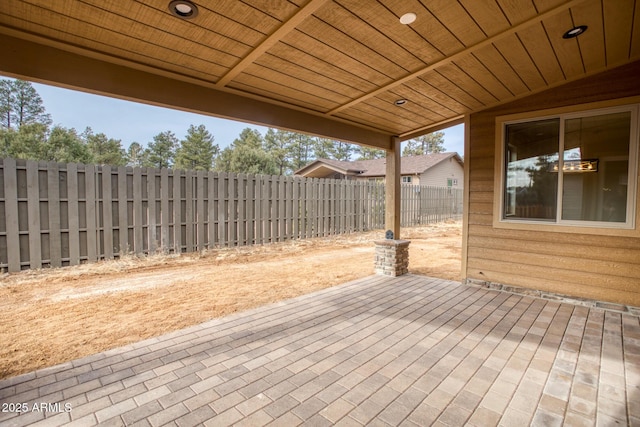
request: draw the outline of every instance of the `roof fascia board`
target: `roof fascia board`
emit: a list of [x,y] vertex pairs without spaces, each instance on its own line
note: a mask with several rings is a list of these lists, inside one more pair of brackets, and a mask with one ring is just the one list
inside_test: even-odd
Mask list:
[[80,53],[65,50],[6,34],[5,28],[0,28],[0,73],[13,77],[40,82],[96,94],[201,114],[294,131],[389,150],[391,146],[391,135],[354,125],[319,114],[298,110],[206,86],[108,61]]

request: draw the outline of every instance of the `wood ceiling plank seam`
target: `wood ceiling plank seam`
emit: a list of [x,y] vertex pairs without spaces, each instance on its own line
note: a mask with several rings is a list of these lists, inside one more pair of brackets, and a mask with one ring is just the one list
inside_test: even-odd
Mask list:
[[529,90],[514,70],[506,62],[504,58],[495,47],[492,45],[474,52],[474,56],[487,68],[491,70],[494,75],[503,83],[514,96],[520,94],[525,93]]
[[[51,32],[49,36],[53,38],[51,34],[58,32],[72,36],[79,37],[84,40],[97,42],[114,49],[119,49],[125,46],[124,39],[131,37],[144,45],[152,46],[170,52],[170,56],[184,54],[183,52],[163,46],[139,37],[132,37],[129,33],[123,34],[122,32],[116,31],[111,26],[88,26],[87,22],[65,15],[60,15],[60,13],[53,9],[30,3],[28,4],[35,8],[29,16],[35,15],[37,10],[41,15],[42,21],[51,22],[56,22],[64,17],[64,19],[69,20],[69,24],[64,27],[68,29],[75,28],[79,30],[73,32],[63,31],[58,28],[48,27],[41,23],[34,23],[45,28],[49,28]],[[100,40],[95,40],[86,35],[87,31],[95,31],[94,27],[109,34],[109,39],[115,41],[123,39],[123,42],[107,44]],[[185,54],[199,61],[203,61],[211,65],[228,68],[228,64],[223,64],[210,61],[205,61],[201,58]],[[139,56],[152,58],[150,56],[129,50]],[[232,56],[227,53],[221,52],[216,52],[221,55],[217,57]],[[80,30],[85,27],[87,30]]]
[[347,85],[327,75],[319,73],[315,70],[303,67],[302,64],[291,62],[267,53],[251,66],[257,65],[277,71],[292,79],[304,81],[305,83],[314,85],[350,99],[359,96],[363,93],[360,89]]
[[[290,102],[295,105],[302,103],[315,106],[311,109],[317,112],[324,112],[332,106],[336,104],[334,100],[304,91],[299,88],[268,79],[262,75],[251,74],[246,70],[234,79],[234,82],[241,83],[247,86],[253,87],[266,93],[270,93],[270,99],[276,99],[282,101]],[[229,86],[235,88],[235,84]],[[295,101],[297,98],[298,102]]]
[[[72,47],[105,55],[117,59],[155,68],[176,74],[183,75],[192,75],[197,78],[207,81],[215,81],[218,76],[214,71],[216,70],[210,66],[215,64],[208,63],[206,68],[210,71],[206,73],[197,68],[190,68],[186,62],[177,63],[175,62],[167,62],[160,59],[124,49],[119,49],[109,45],[105,45],[100,42],[84,38],[79,37],[72,33],[68,34],[67,40],[58,40],[53,38],[53,35],[48,35],[40,29],[43,27],[35,23],[28,22],[19,26],[3,26],[8,30],[12,29],[16,32],[21,33],[32,25],[35,26],[29,33],[36,34],[38,38],[46,39],[50,43],[61,44]],[[74,42],[73,37],[86,41],[82,43]],[[55,29],[48,29],[59,34],[67,34]],[[218,66],[220,74],[227,68]],[[131,56],[122,56],[123,51]],[[185,71],[190,71],[192,74],[185,74]],[[20,28],[24,30],[17,30],[16,28]]]
[[477,101],[483,104],[493,103],[500,100],[495,96],[467,72],[461,68],[454,62],[451,63],[443,65],[442,67],[437,70],[440,74],[446,75],[446,78],[463,91],[473,98],[477,99]]
[[443,58],[444,54],[436,49],[431,43],[408,26],[399,24],[393,28],[393,31],[382,31],[381,28],[388,28],[390,22],[399,22],[398,17],[387,7],[379,2],[363,2],[360,0],[334,0],[335,3],[350,11],[364,21],[377,31],[392,40],[412,55],[418,60],[426,64]]
[[[418,79],[421,83],[430,86],[430,92],[429,97],[435,100],[439,103],[451,110],[459,114],[459,113],[469,111],[469,107],[463,104],[457,99],[451,96],[446,92],[442,90],[435,84],[434,84],[428,80],[432,79],[434,76],[430,72],[428,75],[422,76]],[[438,80],[437,76],[435,80]]]
[[[541,23],[522,30],[517,34],[520,41],[528,52],[534,62],[538,68],[547,85],[555,81],[563,80],[565,77],[547,34]],[[554,60],[550,60],[551,56]]]
[[382,94],[368,100],[363,104],[395,116],[405,120],[414,122],[416,125],[420,125],[424,119],[432,113],[428,108],[423,107],[417,103],[409,103],[401,106],[397,106],[392,102],[398,97],[392,93],[387,94]]
[[[396,98],[394,99],[409,99],[413,100],[409,104],[413,105],[414,104],[420,105],[425,110],[431,112],[434,116],[438,116],[438,120],[441,120],[452,114],[455,114],[455,112],[427,95],[428,90],[424,92],[419,90],[419,88],[406,84],[393,89],[387,93],[393,94]],[[415,86],[418,82],[412,82]]]
[[486,37],[502,32],[508,29],[510,24],[504,13],[496,1],[486,1],[480,2],[476,0],[458,0],[467,13],[474,21],[478,27],[482,30]]
[[574,26],[569,9],[560,14],[550,17],[542,22],[551,44],[562,69],[566,79],[585,73],[583,61],[578,45],[577,38],[567,39],[562,38],[563,33]]
[[491,45],[494,41],[512,34],[522,29],[534,24],[542,21],[546,18],[566,10],[586,0],[568,0],[563,4],[555,8],[536,16],[529,20],[509,28],[502,32],[492,36],[475,45],[457,52],[420,70],[398,79],[386,85],[382,85],[377,89],[368,93],[362,97],[351,101],[327,113],[328,115],[332,115],[342,110],[350,107],[370,97],[372,97],[391,88],[416,78],[434,69],[443,64],[455,61],[458,58],[472,52],[476,52]]
[[355,60],[349,56],[345,55],[322,42],[301,32],[296,31],[290,35],[283,41],[286,45],[294,47],[299,50],[304,50],[313,51],[316,57],[327,63],[331,63],[349,73],[370,82],[375,88],[387,85],[393,81],[387,76],[377,70]]
[[455,62],[450,64],[444,65],[445,69],[451,69],[447,73],[447,78],[467,93],[477,99],[481,104],[490,104],[500,100],[497,97],[481,84],[478,80]]
[[[258,1],[254,0],[242,0],[239,2],[253,9],[260,13],[271,17],[279,22],[282,22],[287,19],[295,13],[295,11],[300,9],[301,5],[305,4],[306,0],[297,2],[287,1],[286,2],[269,0],[262,0]],[[282,11],[278,13],[275,12],[278,9]]]
[[[251,41],[246,42],[251,46],[253,46],[280,24],[281,20],[259,10],[252,6],[241,1],[233,0],[215,0],[217,1],[201,2],[198,4],[200,11],[197,19],[193,20],[181,21],[187,24],[198,25],[207,28],[215,27],[218,23],[209,21],[209,18],[214,15],[223,20],[223,24],[235,30],[227,36],[232,37],[241,36],[245,33],[253,36]],[[164,2],[160,3],[163,6],[157,6],[159,3],[157,0],[136,0],[139,1],[148,1],[154,6],[149,6],[161,11],[165,10]]]
[[406,12],[410,11],[416,14],[419,18],[414,23],[410,25],[410,28],[436,48],[444,57],[448,56],[465,47],[446,26],[442,24],[420,0],[401,0],[403,1],[388,2],[384,5],[391,11],[394,16],[399,17]]
[[314,104],[303,101],[298,98],[292,98],[280,92],[271,91],[265,87],[252,84],[252,77],[245,74],[243,74],[241,80],[234,80],[232,85],[227,87],[241,94],[254,94],[267,102],[272,101],[277,101],[286,105],[291,105],[318,114],[322,114],[325,109]]
[[309,2],[296,13],[270,34],[257,46],[243,58],[218,81],[217,85],[221,87],[225,86],[244,70],[247,66],[254,62],[257,58],[267,51],[297,27],[315,11],[330,0],[309,0]]
[[602,2],[598,0],[587,2],[582,8],[570,10],[573,22],[577,25],[588,25],[588,30],[577,38],[578,45],[583,61],[583,67],[586,72],[596,69],[600,69],[606,66],[606,56],[604,40],[604,24],[602,8]]
[[460,58],[452,63],[456,65],[460,70],[469,75],[469,77],[475,81],[491,94],[498,101],[510,98],[513,95],[495,75],[488,69],[471,53],[465,57]]
[[607,65],[621,63],[628,60],[631,49],[631,41],[633,21],[634,16],[633,9],[635,4],[635,0],[616,0],[614,8],[610,2],[604,1],[603,4],[604,28]]
[[467,92],[462,88],[448,78],[446,74],[440,71],[442,69],[440,68],[431,72],[421,76],[422,80],[427,82],[438,89],[441,93],[446,93],[446,95],[457,103],[463,106],[466,111],[470,111],[478,108],[482,108],[485,104],[475,97]]
[[[225,16],[226,9],[218,10],[212,10],[201,4],[198,19],[194,20],[185,20],[177,18],[170,14],[168,8],[160,7],[156,1],[144,0],[136,0],[137,3],[142,5],[154,13],[153,17],[155,22],[148,21],[149,26],[164,32],[169,32],[168,22],[174,28],[180,32],[182,38],[189,40],[197,38],[199,32],[205,32],[214,34],[228,41],[229,44],[235,43],[243,53],[249,49],[264,36],[264,32],[260,30],[259,26],[246,24]],[[257,21],[268,30],[273,20],[262,17]],[[100,0],[81,0],[94,5],[101,4]],[[226,46],[215,48],[224,52],[228,50]],[[210,42],[216,39],[210,36]],[[137,20],[134,14],[132,19]],[[235,6],[239,2],[233,2]],[[205,47],[211,44],[204,44]]]
[[[308,52],[301,51],[293,46],[288,46],[282,42],[270,49],[267,55],[271,55],[289,63],[294,62],[299,66],[319,75],[331,75],[330,79],[356,91],[360,92],[360,96],[375,87],[372,83],[337,66],[312,55]],[[302,64],[313,64],[313,68]],[[309,61],[305,60],[308,56]],[[279,48],[282,44],[282,49]]]
[[[433,96],[433,94],[438,92],[438,90],[434,88],[430,84],[419,79],[415,79],[414,81],[408,82],[397,88],[394,88],[395,91],[406,88],[407,90],[411,91],[416,95],[406,97],[406,99],[416,99],[416,102],[423,104],[427,104],[429,109],[445,117],[454,114],[459,114],[458,110],[454,109],[450,106],[444,103],[438,98]],[[463,107],[457,104],[457,109],[462,108]]]
[[389,119],[381,118],[377,121],[375,116],[367,112],[354,110],[349,113],[345,113],[335,118],[348,122],[346,123],[356,123],[363,127],[392,135],[396,135],[398,132],[398,123],[389,120],[389,125],[391,126],[385,128],[381,122]]
[[352,109],[349,113],[343,112],[340,116],[341,118],[361,124],[379,128],[392,135],[396,135],[401,132],[402,126],[402,122],[396,119],[392,120],[378,113],[376,110],[367,108],[361,108],[360,104],[357,108]]
[[[125,13],[118,13],[91,3],[86,0],[78,0],[78,4],[83,4],[92,9],[98,9],[111,16],[115,16],[127,23],[127,24],[119,28],[126,28],[125,34],[130,37],[135,31],[136,37],[133,38],[143,42],[150,43],[149,40],[154,40],[153,45],[159,45],[186,44],[199,46],[203,49],[214,51],[216,56],[224,57],[228,56],[231,63],[235,62],[239,56],[241,54],[251,47],[251,45],[238,40],[233,39],[224,34],[212,30],[194,23],[181,20],[177,20],[167,12],[142,4],[149,11],[160,16],[164,19],[173,18],[171,21],[175,28],[181,27],[192,31],[183,36],[170,31],[166,28],[140,22]],[[201,43],[197,33],[193,32],[193,29],[197,29],[201,32],[211,32],[220,36],[227,42],[221,48],[215,47],[208,43]],[[162,40],[163,37],[169,37],[177,40],[162,44],[157,40]],[[109,28],[113,28],[115,24],[112,19],[108,19]],[[95,12],[87,11],[87,16],[91,16]],[[152,29],[155,33],[149,35],[149,29]],[[220,64],[227,67],[231,64]]]
[[376,70],[391,81],[409,72],[408,70],[389,60],[383,55],[377,52],[369,46],[353,38],[332,25],[314,16],[303,23],[296,29],[309,37],[312,37],[328,46],[333,50],[351,58],[363,65]]
[[314,13],[314,17],[322,21],[356,42],[366,46],[376,46],[375,51],[382,52],[382,56],[399,66],[406,72],[410,72],[425,66],[426,63],[408,50],[402,45],[377,28],[345,8],[338,2],[333,2],[331,7],[327,7],[320,9]]
[[524,47],[516,33],[512,37],[504,38],[495,42],[496,48],[511,66],[529,90],[546,85],[546,83],[528,51]]
[[538,12],[532,0],[525,1],[523,0],[498,0],[498,3],[503,13],[507,18],[511,26],[514,26],[520,23],[528,20],[532,17],[538,14]]
[[436,19],[457,39],[462,46],[468,47],[478,43],[487,36],[465,9],[458,1],[444,0],[430,0],[425,6]]
[[244,74],[249,75],[256,79],[264,81],[271,85],[278,85],[284,88],[288,92],[294,91],[304,95],[311,96],[318,99],[329,102],[334,106],[351,98],[341,93],[316,84],[299,79],[291,80],[283,79],[282,75],[278,70],[274,70],[257,64],[253,64],[250,68],[244,70],[242,74],[236,77],[240,80]]

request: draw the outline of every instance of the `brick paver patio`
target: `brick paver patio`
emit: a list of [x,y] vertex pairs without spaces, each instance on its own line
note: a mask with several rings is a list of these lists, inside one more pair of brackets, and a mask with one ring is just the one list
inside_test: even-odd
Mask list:
[[[225,426],[299,425],[462,426],[640,425],[640,324],[637,316],[462,285],[451,281],[410,275],[394,278],[374,276],[290,300],[215,320],[181,331],[17,377],[0,381],[1,425],[192,425]],[[18,416],[16,409],[27,410]]]

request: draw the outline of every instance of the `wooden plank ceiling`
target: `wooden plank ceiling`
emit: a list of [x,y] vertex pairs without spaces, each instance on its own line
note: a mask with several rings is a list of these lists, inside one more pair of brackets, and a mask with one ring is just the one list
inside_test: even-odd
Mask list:
[[[169,12],[169,0],[1,0],[0,5],[0,33],[101,59],[203,86],[303,112],[405,139],[459,120],[462,116],[639,59],[640,55],[640,5],[633,0],[231,0],[194,0],[199,12],[193,19],[179,19]],[[563,40],[562,34],[576,25],[588,25],[588,31],[576,38]],[[398,18],[409,11],[418,18],[410,25],[402,25]],[[394,104],[400,98],[408,101],[400,107]]]

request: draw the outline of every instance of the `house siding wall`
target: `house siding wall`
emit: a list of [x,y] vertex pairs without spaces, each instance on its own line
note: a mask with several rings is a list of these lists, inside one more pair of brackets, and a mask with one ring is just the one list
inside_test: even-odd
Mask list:
[[496,142],[496,117],[505,115],[640,96],[640,61],[625,66],[516,101],[507,105],[471,115],[468,132],[470,144],[465,162],[469,162],[468,215],[465,238],[466,245],[466,269],[463,273],[467,278],[495,283],[529,288],[572,296],[640,306],[640,219],[639,194],[636,200],[636,229],[608,233],[618,235],[602,235],[577,231],[541,231],[494,227],[494,205],[499,197],[494,190],[495,180],[500,180],[500,171],[495,170]]
[[446,187],[448,183],[448,178],[457,179],[457,186],[452,186],[455,188],[463,188],[464,178],[464,168],[453,158],[451,158],[441,162],[419,176],[421,185],[442,187]]

